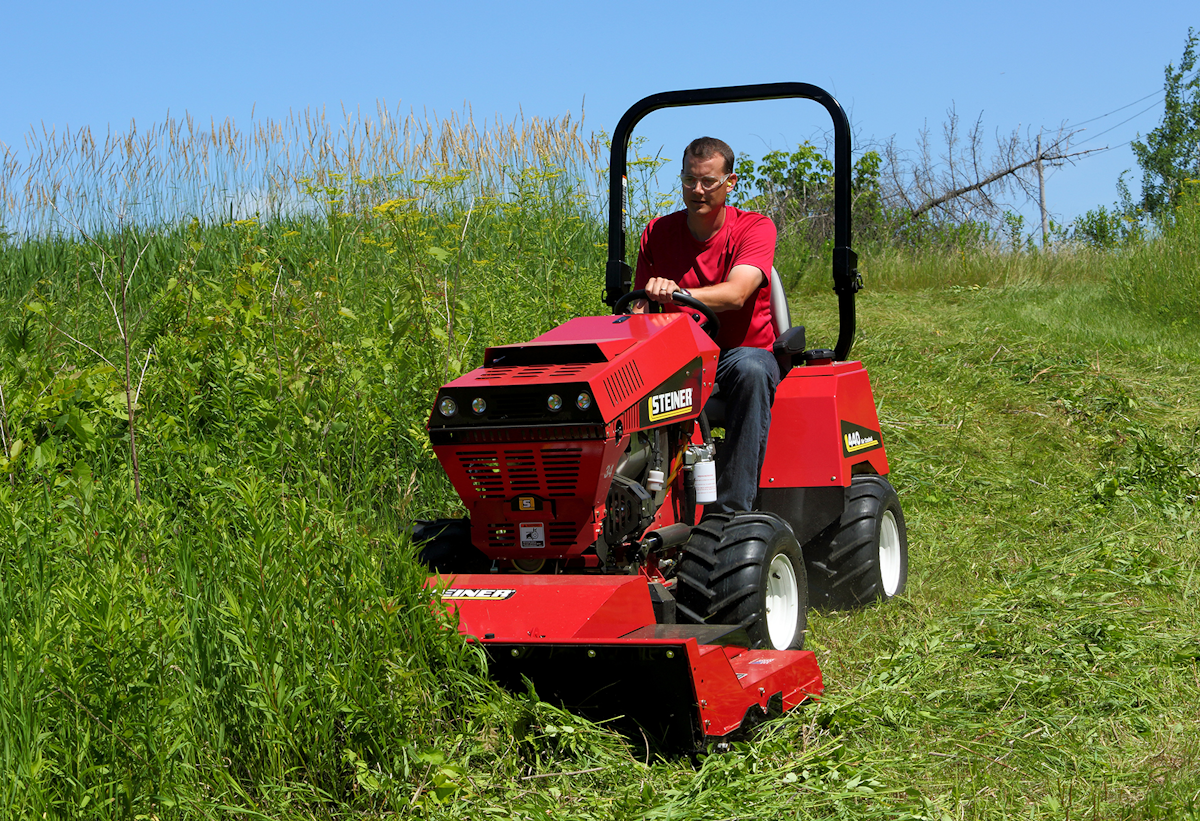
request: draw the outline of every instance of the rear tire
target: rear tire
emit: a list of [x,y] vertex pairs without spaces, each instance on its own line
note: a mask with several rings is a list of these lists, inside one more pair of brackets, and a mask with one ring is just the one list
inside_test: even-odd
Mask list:
[[740,625],[746,629],[752,648],[801,649],[806,629],[808,597],[804,561],[798,544],[789,525],[774,514],[758,512],[741,512],[733,514],[709,514],[696,526],[681,553],[676,574],[675,595],[679,622]]
[[846,507],[840,519],[806,545],[804,551],[813,606],[824,610],[840,610],[861,607],[875,601],[884,601],[902,593],[906,585],[908,572],[908,548],[905,521],[896,492],[882,476],[862,475],[853,478],[847,497]]

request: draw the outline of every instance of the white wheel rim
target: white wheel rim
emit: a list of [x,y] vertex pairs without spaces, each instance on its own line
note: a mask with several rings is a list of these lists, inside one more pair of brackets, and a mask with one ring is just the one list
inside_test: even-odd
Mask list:
[[773,649],[780,650],[788,648],[794,639],[799,615],[800,599],[795,572],[791,562],[785,554],[776,554],[768,568],[765,604],[765,614],[768,633]]
[[879,568],[885,597],[890,597],[896,594],[899,588],[901,573],[901,548],[899,530],[894,513],[890,510],[885,510],[881,522],[879,541]]

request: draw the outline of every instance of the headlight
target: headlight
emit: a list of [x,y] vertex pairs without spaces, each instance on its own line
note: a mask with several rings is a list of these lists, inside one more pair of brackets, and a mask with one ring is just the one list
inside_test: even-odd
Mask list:
[[586,392],[581,392],[576,399],[576,405],[579,410],[584,411],[588,410],[592,403],[592,397]]
[[482,397],[478,397],[473,400],[471,405],[472,411],[476,414],[483,414],[487,408],[487,402]]
[[455,400],[448,396],[444,396],[438,405],[438,410],[443,416],[448,418],[456,415],[458,409]]
[[563,401],[560,395],[556,394],[551,394],[547,400],[547,406],[549,410],[557,412],[562,408]]

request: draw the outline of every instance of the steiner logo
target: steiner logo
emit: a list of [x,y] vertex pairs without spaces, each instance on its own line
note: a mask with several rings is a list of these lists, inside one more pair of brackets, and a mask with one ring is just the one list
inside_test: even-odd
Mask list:
[[842,421],[841,430],[844,456],[848,458],[854,455],[883,447],[880,432]]
[[448,589],[442,592],[441,596],[442,600],[506,600],[515,595],[516,589],[494,589],[462,588],[460,589]]
[[703,362],[701,357],[697,357],[643,395],[638,402],[638,424],[643,427],[652,426],[663,422],[699,413],[702,397]]
[[693,388],[686,387],[681,389],[649,396],[648,416],[651,423],[690,413],[693,409]]

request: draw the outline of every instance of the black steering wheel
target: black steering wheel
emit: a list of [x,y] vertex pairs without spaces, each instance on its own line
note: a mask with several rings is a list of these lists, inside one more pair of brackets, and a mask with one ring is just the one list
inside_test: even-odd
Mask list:
[[[701,327],[709,336],[715,338],[720,327],[720,323],[715,312],[709,307],[694,297],[677,290],[671,294],[673,302],[697,312],[702,316]],[[648,299],[645,289],[640,289],[628,292],[619,298],[613,306],[613,314],[623,314],[631,303],[637,300]]]

